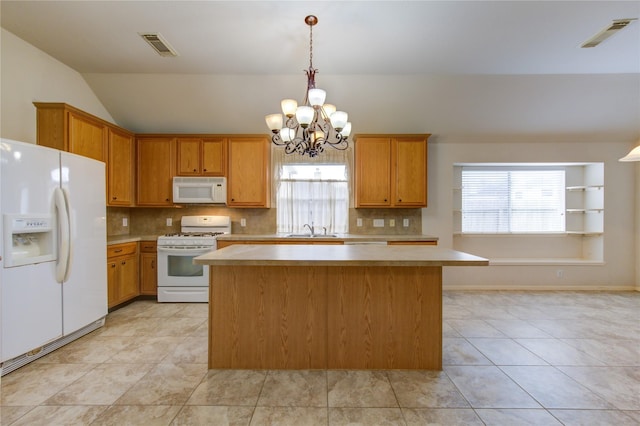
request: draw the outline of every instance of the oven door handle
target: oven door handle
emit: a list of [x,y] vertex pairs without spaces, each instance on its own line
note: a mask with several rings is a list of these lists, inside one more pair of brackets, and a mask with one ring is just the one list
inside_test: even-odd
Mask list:
[[214,248],[209,246],[189,246],[177,248],[178,247],[164,247],[160,246],[156,248],[158,252],[178,254],[196,254],[193,252],[199,252],[203,254],[214,250]]

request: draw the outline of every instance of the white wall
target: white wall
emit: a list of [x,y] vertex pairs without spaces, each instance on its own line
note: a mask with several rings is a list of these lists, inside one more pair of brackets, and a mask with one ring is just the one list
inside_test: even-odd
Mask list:
[[636,273],[636,280],[635,282],[637,291],[640,291],[640,162],[635,164],[635,174],[636,178],[635,181],[636,185],[635,190],[636,210],[635,215],[635,223],[636,227],[635,229],[636,251],[636,259],[635,263]]
[[7,31],[1,28],[0,39],[0,90],[0,137],[32,143],[36,143],[36,109],[32,102],[65,102],[113,123],[113,119],[81,75],[77,72]]
[[[429,206],[423,210],[423,233],[439,236],[439,246],[453,248],[453,164],[461,162],[604,162],[605,180],[604,265],[542,265],[445,268],[444,279],[445,288],[555,289],[633,289],[636,285],[636,203],[637,193],[633,167],[628,163],[621,163],[617,160],[629,151],[629,141],[604,140],[583,142],[555,136],[538,136],[534,138],[517,137],[487,140],[476,140],[448,138],[442,137],[430,142],[429,153]],[[527,238],[521,237],[508,243],[527,246]],[[486,239],[485,244],[502,244],[501,239]],[[558,269],[562,270],[562,278],[557,277]],[[493,247],[487,246],[487,251],[491,252]]]

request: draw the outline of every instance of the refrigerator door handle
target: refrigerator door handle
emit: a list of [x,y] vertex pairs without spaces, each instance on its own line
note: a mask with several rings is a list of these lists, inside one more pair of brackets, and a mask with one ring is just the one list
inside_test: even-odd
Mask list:
[[55,204],[57,212],[60,239],[58,261],[56,265],[56,281],[59,283],[63,283],[68,277],[68,269],[70,253],[70,231],[69,216],[67,198],[64,190],[60,188],[56,188],[54,192]]

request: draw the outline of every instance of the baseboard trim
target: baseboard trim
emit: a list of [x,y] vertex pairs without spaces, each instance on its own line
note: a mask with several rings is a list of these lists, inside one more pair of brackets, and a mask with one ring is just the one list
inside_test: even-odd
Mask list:
[[463,284],[444,284],[442,290],[461,291],[542,291],[596,291],[600,292],[605,291],[619,292],[626,291],[640,291],[639,287],[631,286],[608,286],[598,285],[594,286],[584,285],[500,285],[492,284],[488,285],[480,284],[475,285]]
[[97,320],[82,328],[70,334],[48,343],[41,347],[33,350],[27,353],[6,361],[1,365],[0,374],[3,376],[37,359],[42,357],[79,338],[101,327],[105,324],[105,317],[100,318],[102,319]]

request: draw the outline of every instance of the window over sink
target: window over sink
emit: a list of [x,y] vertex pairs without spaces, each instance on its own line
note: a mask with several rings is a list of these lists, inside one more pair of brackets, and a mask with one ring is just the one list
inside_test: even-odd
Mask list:
[[349,180],[350,170],[348,158],[348,151],[340,151],[328,156],[326,151],[315,161],[310,161],[295,154],[288,155],[284,154],[274,160],[276,189],[277,229],[278,233],[309,233],[309,229],[306,224],[314,226],[314,233],[319,234],[326,233],[331,234],[348,232],[349,196]]

